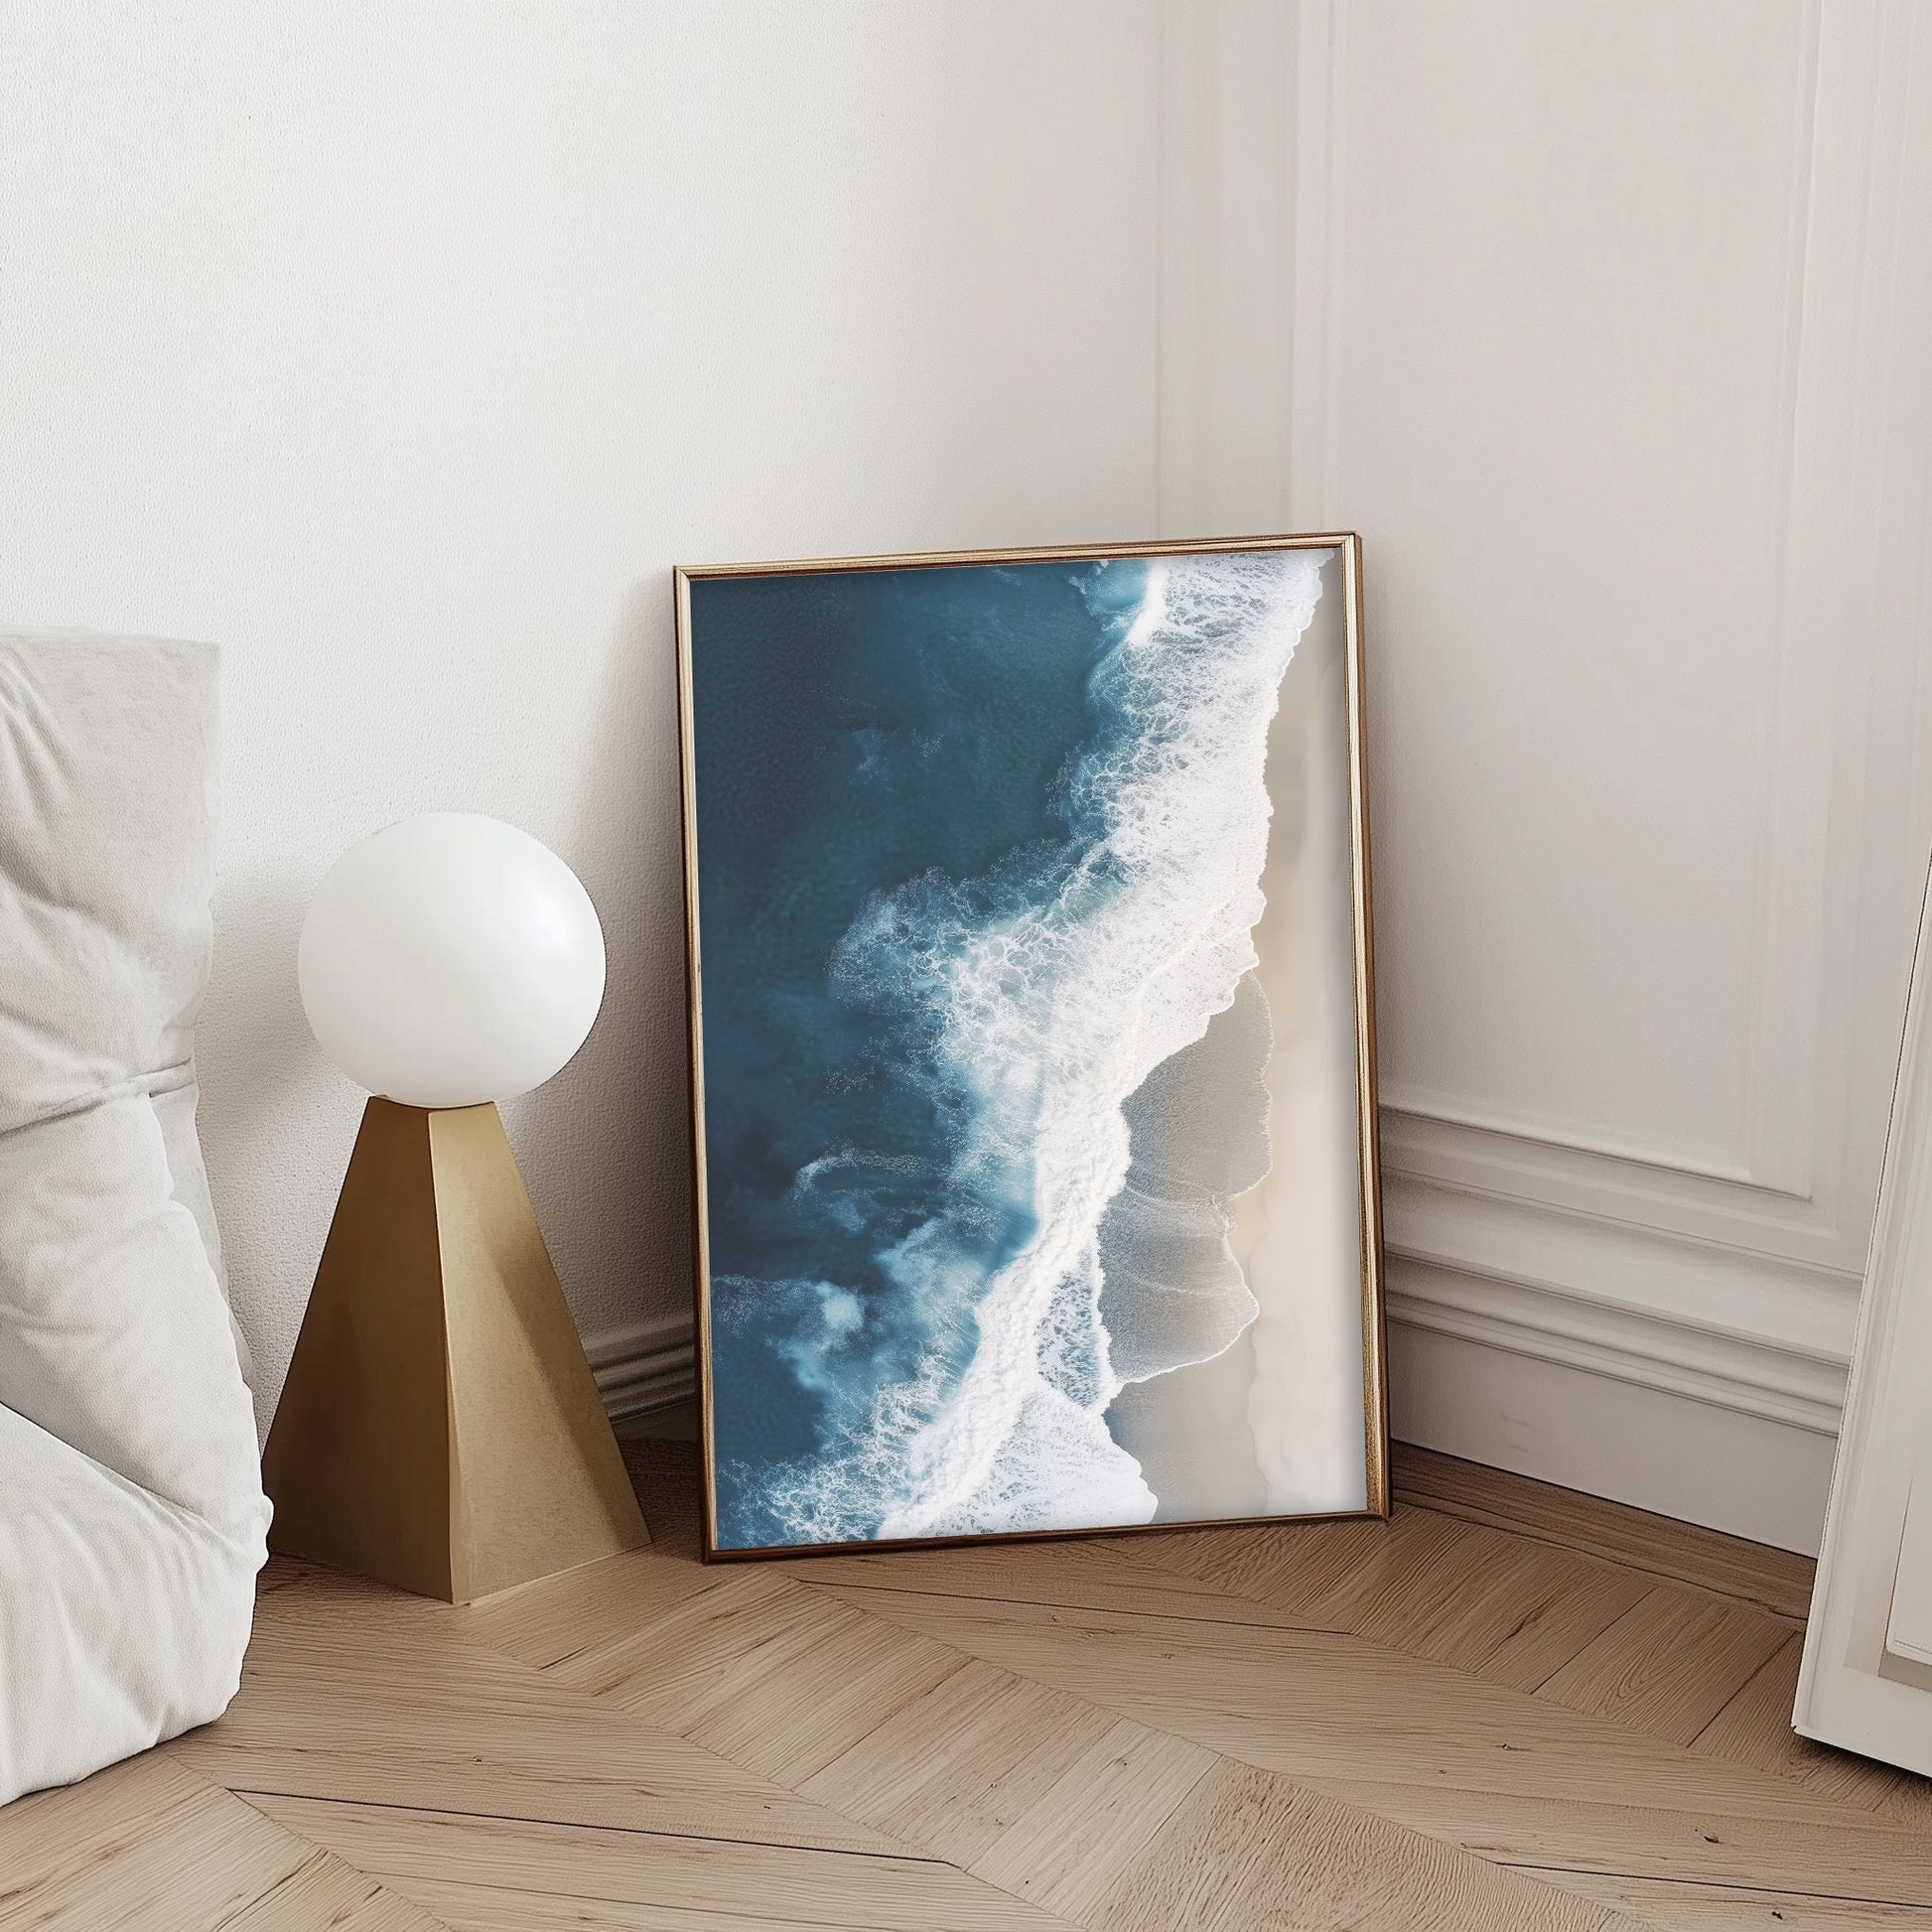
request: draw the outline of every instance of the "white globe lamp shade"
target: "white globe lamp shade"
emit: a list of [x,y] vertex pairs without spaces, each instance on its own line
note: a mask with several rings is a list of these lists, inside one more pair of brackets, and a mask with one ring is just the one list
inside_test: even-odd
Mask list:
[[465,813],[430,813],[392,825],[348,849],[326,875],[313,899],[299,942],[299,985],[307,1018],[324,1051],[355,1082],[392,1101],[423,1108],[454,1108],[506,1099],[543,1083],[574,1055],[598,1015],[605,986],[607,956],[593,901],[568,866],[534,838],[499,819]]

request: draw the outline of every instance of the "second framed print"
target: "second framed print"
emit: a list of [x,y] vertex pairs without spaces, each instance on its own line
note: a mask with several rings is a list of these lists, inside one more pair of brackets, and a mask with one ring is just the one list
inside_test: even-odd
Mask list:
[[1387,1452],[1361,690],[1360,546],[1350,535],[694,568],[677,572],[707,1557],[1387,1511]]

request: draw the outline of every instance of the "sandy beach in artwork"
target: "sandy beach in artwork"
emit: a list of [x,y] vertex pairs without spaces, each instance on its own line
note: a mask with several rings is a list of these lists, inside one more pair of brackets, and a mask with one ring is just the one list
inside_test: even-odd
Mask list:
[[1267,747],[1273,808],[1263,886],[1268,908],[1253,934],[1260,962],[1244,992],[1264,995],[1274,1045],[1267,1067],[1269,1152],[1266,1177],[1235,1199],[1226,1242],[1260,1311],[1235,1342],[1215,1358],[1127,1385],[1108,1411],[1109,1432],[1142,1465],[1144,1479],[1161,1500],[1156,1521],[1359,1509],[1365,1500],[1360,1265],[1361,1207],[1346,715],[1345,618],[1339,556],[1323,570],[1323,595],[1283,681]]

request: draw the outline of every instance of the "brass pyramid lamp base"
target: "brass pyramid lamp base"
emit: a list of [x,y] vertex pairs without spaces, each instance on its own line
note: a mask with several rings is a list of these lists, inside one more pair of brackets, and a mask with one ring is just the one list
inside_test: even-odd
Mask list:
[[494,1104],[426,1109],[372,1097],[364,1114],[264,1458],[264,1484],[276,1508],[269,1547],[457,1603],[648,1543],[648,1535]]

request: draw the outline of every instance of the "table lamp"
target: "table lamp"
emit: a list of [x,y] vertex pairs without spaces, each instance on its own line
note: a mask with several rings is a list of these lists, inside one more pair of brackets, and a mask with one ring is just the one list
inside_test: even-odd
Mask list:
[[581,883],[561,860],[521,830],[485,816],[438,812],[398,823],[351,847],[322,881],[303,928],[298,958],[301,999],[319,1043],[346,1074],[370,1092],[264,1456],[264,1484],[276,1507],[270,1547],[455,1603],[646,1543],[648,1535],[494,1104],[551,1078],[582,1045],[603,1001],[606,956],[598,916]]

